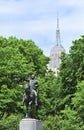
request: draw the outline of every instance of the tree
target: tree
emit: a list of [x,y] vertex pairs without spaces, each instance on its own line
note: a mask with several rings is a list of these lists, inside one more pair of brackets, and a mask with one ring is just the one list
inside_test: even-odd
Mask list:
[[39,111],[38,112],[39,118],[43,120],[47,118],[46,117],[49,115],[53,115],[54,117],[57,111],[56,110],[57,105],[56,107],[57,104],[56,104],[58,101],[57,102],[58,98],[58,92],[59,88],[55,88],[59,86],[56,86],[56,82],[57,80],[53,73],[54,72],[49,72],[45,75],[46,76],[42,78],[42,76],[39,80]]
[[[53,129],[62,130],[83,130],[84,128],[84,120],[83,122],[84,116],[83,112],[84,110],[84,100],[83,102],[84,94],[84,62],[84,37],[83,35],[80,39],[73,41],[73,44],[70,49],[69,54],[67,54],[63,53],[61,57],[60,74],[59,72],[58,78],[54,76],[53,72],[46,72],[49,59],[49,58],[44,55],[42,50],[36,46],[34,42],[30,40],[26,40],[20,39],[20,40],[14,37],[11,37],[7,39],[2,37],[0,37],[0,86],[0,119],[0,126],[1,130],[6,129],[11,130],[6,127],[7,124],[12,130],[12,128],[16,129],[16,125],[14,128],[14,125],[16,121],[15,117],[17,113],[17,119],[19,120],[21,116],[23,116],[25,112],[23,106],[22,108],[21,103],[23,92],[23,87],[20,85],[24,86],[25,82],[27,83],[28,77],[33,73],[37,75],[36,79],[37,78],[39,82],[39,101],[38,116],[43,122],[43,128],[47,130],[55,130]],[[11,127],[11,121],[13,125]],[[3,122],[4,120],[5,124]],[[5,120],[7,119],[8,121]]]
[[36,74],[37,75],[45,75],[46,69],[47,69],[47,65],[49,60],[49,58],[44,55],[42,50],[36,46],[34,42],[30,40],[22,40],[24,39],[18,40],[17,38],[13,37],[9,37],[9,39],[4,39],[6,38],[1,37],[0,42],[1,40],[0,57],[0,83],[1,85],[6,84],[10,87],[14,86],[15,84],[19,84],[17,83],[24,81],[22,80],[27,80],[28,76],[32,73]]
[[[4,127],[4,123],[2,126],[3,119],[6,120],[11,119],[11,121],[5,123],[6,126],[6,124],[12,129],[13,126],[8,125],[9,123],[13,121],[11,115],[16,115],[16,114],[18,115],[17,119],[21,114],[24,115],[24,108],[20,105],[22,104],[23,88],[20,86],[24,86],[24,82],[26,82],[26,84],[29,77],[32,73],[38,76],[44,76],[46,71],[49,58],[43,54],[43,51],[37,46],[35,44],[32,40],[26,40],[20,39],[20,40],[15,37],[9,37],[8,39],[1,37],[0,38],[0,120],[0,128],[5,129],[9,129],[8,127]],[[14,123],[15,121],[15,116],[14,118]],[[13,128],[16,129],[16,126]],[[5,114],[5,118],[4,116]]]
[[64,130],[68,130],[66,129],[71,130],[83,130],[84,128],[84,113],[83,115],[84,107],[84,99],[83,101],[84,97],[84,81],[80,81],[82,82],[78,83],[77,87],[76,85],[77,90],[74,94],[74,97],[73,97],[71,102],[72,106],[73,107],[71,107],[67,105],[66,105],[65,109],[61,111],[61,117],[62,117],[60,121],[62,123],[60,124],[61,128],[59,129]]
[[0,119],[0,130],[19,130],[19,123],[22,118],[22,115],[20,114],[11,114],[11,115],[7,117],[5,113],[3,117],[1,121]]
[[70,103],[74,93],[76,92],[76,86],[78,83],[80,81],[84,79],[84,53],[83,54],[84,48],[84,37],[83,35],[80,39],[73,41],[73,44],[70,49],[69,54],[67,54],[63,53],[61,57],[61,60],[62,62],[60,66],[60,71],[59,75],[60,83],[60,96],[61,98],[59,99],[63,101],[61,102],[63,103],[59,104],[61,109],[64,109],[65,108],[65,104],[70,105]]
[[73,46],[71,47],[70,54],[73,64],[73,68],[75,71],[76,78],[77,82],[83,80],[84,78],[84,68],[83,70],[84,66],[84,52],[83,54],[84,50],[84,37],[83,35],[80,39],[73,41]]
[[77,89],[76,93],[74,94],[74,98],[72,100],[73,108],[77,113],[83,122],[84,124],[84,119],[83,121],[84,117],[84,112],[83,114],[84,108],[84,99],[83,101],[84,97],[84,80],[80,82],[79,82],[76,87]]

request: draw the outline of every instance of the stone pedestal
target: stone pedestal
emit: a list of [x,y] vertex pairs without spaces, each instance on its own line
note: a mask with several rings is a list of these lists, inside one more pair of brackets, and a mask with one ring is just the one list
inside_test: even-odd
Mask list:
[[38,120],[30,118],[25,118],[21,120],[20,123],[20,129],[18,130],[42,130],[42,124],[40,120]]

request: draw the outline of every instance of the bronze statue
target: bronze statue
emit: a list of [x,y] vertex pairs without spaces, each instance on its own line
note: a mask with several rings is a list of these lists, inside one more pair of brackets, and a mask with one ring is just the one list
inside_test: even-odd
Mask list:
[[31,79],[28,80],[28,84],[25,85],[25,89],[23,97],[23,106],[25,103],[26,107],[26,117],[32,117],[32,113],[34,113],[32,111],[33,107],[31,106],[35,106],[36,107],[36,111],[37,113],[38,103],[38,83],[35,79],[35,76],[33,75],[32,74]]

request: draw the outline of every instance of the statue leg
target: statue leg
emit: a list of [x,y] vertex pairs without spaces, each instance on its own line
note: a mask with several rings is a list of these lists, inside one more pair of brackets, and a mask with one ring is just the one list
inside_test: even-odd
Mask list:
[[31,118],[31,105],[27,104],[26,105],[26,118]]
[[38,98],[37,93],[34,89],[33,92],[33,93],[35,97],[35,105],[38,106]]
[[28,106],[26,106],[26,118],[29,118]]
[[38,106],[38,99],[36,95],[35,98],[35,105]]
[[23,106],[26,98],[25,95],[25,93],[24,93],[22,101],[22,104]]
[[38,97],[36,91],[35,94],[35,108],[36,114],[35,118],[38,119]]

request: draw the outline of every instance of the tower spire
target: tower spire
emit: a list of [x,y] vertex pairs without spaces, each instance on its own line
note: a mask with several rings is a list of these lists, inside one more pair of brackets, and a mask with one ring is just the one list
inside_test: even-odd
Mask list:
[[57,12],[57,29],[59,29],[59,17]]
[[59,24],[59,20],[58,13],[57,14],[57,23],[56,36],[56,44],[57,46],[61,45],[60,34]]

